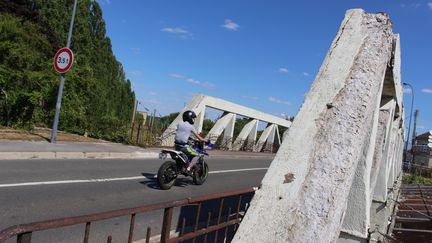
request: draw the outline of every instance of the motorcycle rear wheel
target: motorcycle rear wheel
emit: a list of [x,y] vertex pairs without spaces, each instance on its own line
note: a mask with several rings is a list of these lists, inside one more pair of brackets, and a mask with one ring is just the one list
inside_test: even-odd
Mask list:
[[157,178],[158,184],[161,189],[166,190],[170,189],[174,184],[176,180],[177,176],[177,166],[175,162],[173,161],[165,161],[161,166],[158,171]]

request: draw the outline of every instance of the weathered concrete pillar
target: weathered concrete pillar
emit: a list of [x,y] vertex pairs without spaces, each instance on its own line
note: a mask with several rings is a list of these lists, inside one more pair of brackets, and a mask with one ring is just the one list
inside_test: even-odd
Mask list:
[[266,140],[264,151],[266,151],[273,152],[273,148],[276,136],[277,136],[277,125],[273,124],[273,128],[271,130],[267,139]]
[[258,124],[259,120],[254,119],[245,125],[235,140],[233,146],[233,150],[237,150],[236,151],[240,150],[243,146],[246,141],[248,145],[250,144],[254,145],[256,140]]
[[[395,99],[391,98],[381,102],[381,106],[380,110],[379,119],[378,132],[377,137],[378,139],[376,144],[373,162],[370,178],[370,190],[372,201],[369,212],[371,216],[369,226],[369,230],[371,232],[370,238],[377,241],[382,239],[382,235],[377,232],[385,232],[388,224],[387,219],[389,210],[386,206],[386,202],[381,202],[374,200],[375,190],[376,184],[379,177],[385,177],[386,171],[386,160],[384,159],[387,155],[390,136],[391,127],[394,116],[395,105],[396,105]],[[379,231],[374,232],[375,230]]]
[[[266,128],[263,132],[255,146],[254,151],[257,152],[261,152],[265,144],[266,144],[266,148],[269,148],[273,146],[274,137],[275,133],[275,124],[272,124]],[[266,143],[267,141],[267,145]]]
[[[370,219],[370,206],[371,202],[370,181],[370,177],[377,140],[377,136],[379,124],[379,108],[381,99],[381,95],[376,96],[375,107],[371,123],[369,124],[370,130],[366,131],[367,140],[365,142],[364,152],[361,156],[356,169],[348,198],[348,203],[344,219],[341,230],[344,234],[341,234],[339,240],[340,243],[355,241],[360,242],[366,242],[368,236],[368,232]],[[379,94],[383,93],[380,89]]]
[[235,123],[236,121],[236,114],[232,114],[232,116],[227,125],[224,131],[224,135],[222,143],[223,143],[226,149],[231,150],[232,150],[233,139]]
[[377,148],[374,159],[374,163],[371,174],[371,189],[372,199],[377,202],[385,203],[387,192],[387,185],[386,181],[387,175],[387,158],[389,157],[390,153],[389,149],[390,145],[390,141],[392,137],[392,131],[394,116],[395,104],[397,103],[393,100],[391,100],[385,104],[381,107],[380,114],[380,123],[382,126],[381,133],[382,131],[382,146]]
[[201,106],[195,110],[193,111],[196,113],[197,117],[195,120],[194,126],[197,132],[197,133],[201,133],[202,131],[204,121],[205,113],[205,106]]
[[[174,141],[175,133],[177,126],[178,123],[182,121],[182,115],[184,111],[189,110],[193,110],[196,114],[200,113],[204,108],[205,110],[205,106],[203,101],[205,100],[206,96],[202,95],[198,95],[193,98],[193,99],[179,114],[175,119],[164,132],[162,135],[161,139],[162,139],[161,145],[164,146],[172,146],[174,145]],[[202,124],[201,120],[203,118],[204,114],[203,113],[201,118],[197,119],[200,124],[199,128],[202,129]]]
[[[316,78],[279,151],[263,179],[260,189],[256,193],[244,218],[232,242],[334,242],[338,239],[346,211],[350,189],[359,163],[365,163],[365,157],[370,151],[371,134],[381,95],[386,70],[392,56],[393,35],[388,17],[384,14],[367,14],[360,10],[349,10]],[[369,188],[368,184],[362,188]]]
[[[236,115],[232,113],[227,113],[219,119],[216,122],[207,135],[206,138],[209,138],[211,143],[215,143],[224,130],[226,131],[227,127],[233,126],[232,121],[235,120]],[[228,129],[230,130],[229,132],[231,135],[232,137],[231,128]]]

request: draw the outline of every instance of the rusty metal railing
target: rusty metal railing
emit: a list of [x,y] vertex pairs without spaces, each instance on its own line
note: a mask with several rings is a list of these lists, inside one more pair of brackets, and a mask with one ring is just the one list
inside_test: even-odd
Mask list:
[[[165,243],[181,242],[191,239],[193,243],[198,236],[204,236],[203,242],[207,242],[209,233],[214,233],[214,242],[218,242],[218,235],[220,230],[224,230],[223,242],[227,237],[229,227],[234,227],[233,232],[235,232],[247,208],[247,204],[242,207],[243,200],[245,196],[251,196],[255,193],[255,188],[248,188],[234,191],[201,196],[174,201],[143,206],[81,216],[57,219],[17,225],[8,228],[0,232],[0,243],[17,236],[17,243],[30,243],[32,239],[32,233],[36,231],[40,231],[81,224],[85,224],[84,243],[89,242],[90,234],[90,229],[93,222],[105,220],[130,215],[130,223],[128,239],[128,243],[132,243],[134,235],[136,215],[152,211],[164,209],[162,227],[160,238],[160,242]],[[176,236],[171,235],[171,230],[174,208],[185,206],[197,206],[197,212],[195,216],[195,223],[189,233],[185,233],[185,218],[182,219],[180,233]],[[211,212],[207,212],[207,219],[204,223],[199,221],[203,203],[219,199],[219,207],[217,217],[212,220]],[[222,217],[222,213],[224,208],[224,201],[228,198],[236,198],[237,203],[234,209],[230,207],[228,209],[228,214]],[[150,242],[151,232],[151,227],[147,227],[146,242]],[[109,243],[112,241],[112,236],[108,234],[107,241]]]

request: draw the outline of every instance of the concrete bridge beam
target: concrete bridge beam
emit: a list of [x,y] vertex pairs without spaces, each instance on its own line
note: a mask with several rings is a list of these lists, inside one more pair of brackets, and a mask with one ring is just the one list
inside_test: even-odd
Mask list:
[[[161,145],[166,146],[173,146],[176,127],[178,123],[182,120],[182,113],[187,110],[192,110],[198,115],[195,126],[198,132],[201,133],[205,114],[205,110],[207,107],[242,116],[251,118],[257,120],[266,122],[288,128],[291,124],[291,122],[282,118],[278,117],[246,107],[225,100],[203,95],[198,95],[186,106],[164,132],[161,138]],[[228,148],[232,147],[231,142],[234,138],[232,137],[233,131],[233,127],[235,123],[235,118],[228,124],[228,130],[224,134],[224,140],[226,143]],[[215,130],[220,130],[219,127]]]
[[248,145],[252,145],[252,150],[255,143],[257,135],[257,130],[259,121],[255,119],[245,125],[235,140],[233,146],[233,150],[237,151],[241,149],[243,146],[246,141]]
[[275,134],[276,125],[274,124],[272,124],[266,128],[265,129],[259,139],[255,146],[254,151],[257,152],[261,152],[265,144],[269,148],[273,146]]
[[[263,179],[232,242],[364,242],[370,229],[370,209],[372,208],[371,175],[377,141],[381,100],[389,95],[396,99],[398,118],[394,122],[390,143],[390,153],[396,153],[395,146],[398,133],[402,123],[402,91],[400,81],[400,70],[395,62],[397,53],[395,39],[388,16],[382,13],[370,14],[358,9],[348,11],[314,82],[281,147]],[[356,208],[351,205],[357,195],[359,204]],[[388,162],[395,162],[396,156]],[[352,193],[359,188],[359,194]],[[356,221],[354,214],[359,216]],[[358,208],[358,213],[353,212]]]
[[218,138],[227,127],[228,125],[231,121],[234,116],[235,119],[235,114],[231,113],[227,113],[219,119],[217,121],[213,127],[211,129],[207,135],[206,138],[210,139],[211,144],[216,142]]

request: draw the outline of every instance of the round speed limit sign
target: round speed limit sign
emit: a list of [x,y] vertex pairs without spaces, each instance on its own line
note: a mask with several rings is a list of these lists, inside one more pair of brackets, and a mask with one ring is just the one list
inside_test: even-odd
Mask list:
[[65,73],[71,68],[73,61],[73,54],[71,50],[68,48],[66,47],[59,49],[54,58],[54,67],[58,73]]

